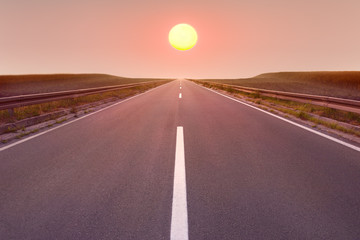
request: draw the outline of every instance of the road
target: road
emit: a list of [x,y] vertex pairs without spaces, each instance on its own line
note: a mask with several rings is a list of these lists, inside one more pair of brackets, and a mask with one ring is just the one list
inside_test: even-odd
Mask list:
[[217,94],[185,80],[176,80],[151,91],[6,149],[0,150],[0,239],[171,239],[192,239],[360,239],[360,152],[262,112]]

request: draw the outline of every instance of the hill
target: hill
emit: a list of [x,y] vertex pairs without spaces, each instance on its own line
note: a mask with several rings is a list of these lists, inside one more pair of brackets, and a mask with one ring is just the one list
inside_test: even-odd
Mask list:
[[86,88],[90,88],[124,84],[148,81],[154,80],[156,79],[148,79],[126,78],[103,74],[42,74],[38,75],[6,75],[0,76],[0,97],[28,94],[61,91],[79,89]]
[[343,72],[289,72],[267,73],[261,74],[252,78],[236,79],[219,79],[207,80],[210,81],[214,81],[226,84],[231,84],[249,87],[282,91],[329,96],[359,100],[360,100],[360,71],[347,71]]

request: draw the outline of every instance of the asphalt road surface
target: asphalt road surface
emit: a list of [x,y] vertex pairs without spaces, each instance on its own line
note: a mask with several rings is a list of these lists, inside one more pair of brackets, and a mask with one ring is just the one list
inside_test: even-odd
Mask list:
[[151,91],[6,149],[0,149],[0,239],[145,239],[183,239],[200,240],[231,239],[360,239],[360,152],[267,114],[217,94],[185,80],[176,80]]

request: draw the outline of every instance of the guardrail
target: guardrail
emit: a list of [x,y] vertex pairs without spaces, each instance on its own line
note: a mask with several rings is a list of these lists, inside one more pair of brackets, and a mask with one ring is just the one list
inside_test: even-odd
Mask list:
[[332,97],[315,95],[296,93],[279,91],[253,88],[249,87],[244,87],[236,85],[224,84],[216,82],[202,81],[201,80],[197,82],[203,82],[214,85],[220,85],[223,87],[229,87],[241,91],[252,93],[258,93],[267,96],[274,97],[280,99],[296,101],[301,102],[308,103],[316,105],[328,107],[337,109],[356,113],[360,114],[360,101]]
[[156,81],[152,81],[136,83],[102,87],[94,88],[81,89],[55,92],[36,94],[22,95],[18,96],[4,97],[0,98],[0,110],[7,110],[5,109],[11,110],[18,107],[31,105],[60,100],[72,98],[111,91],[136,87],[165,81],[169,80],[160,80]]

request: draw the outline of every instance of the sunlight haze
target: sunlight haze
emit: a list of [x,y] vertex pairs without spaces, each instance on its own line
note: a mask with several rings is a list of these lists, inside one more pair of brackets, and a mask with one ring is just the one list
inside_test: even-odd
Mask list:
[[[342,71],[359,70],[360,62],[360,33],[358,25],[360,21],[360,1],[354,0],[334,1],[330,0],[296,0],[292,1],[278,0],[272,1],[258,0],[252,1],[248,0],[240,1],[232,0],[204,1],[187,0],[183,1],[169,1],[161,0],[151,1],[75,0],[55,1],[36,0],[26,1],[0,0],[0,75],[11,74],[52,73],[104,73],[128,77],[178,77],[201,78],[230,78],[249,77],[266,72],[291,71]],[[195,47],[189,51],[175,51],[168,42],[168,35],[171,28],[184,21],[195,28],[199,37]]]

